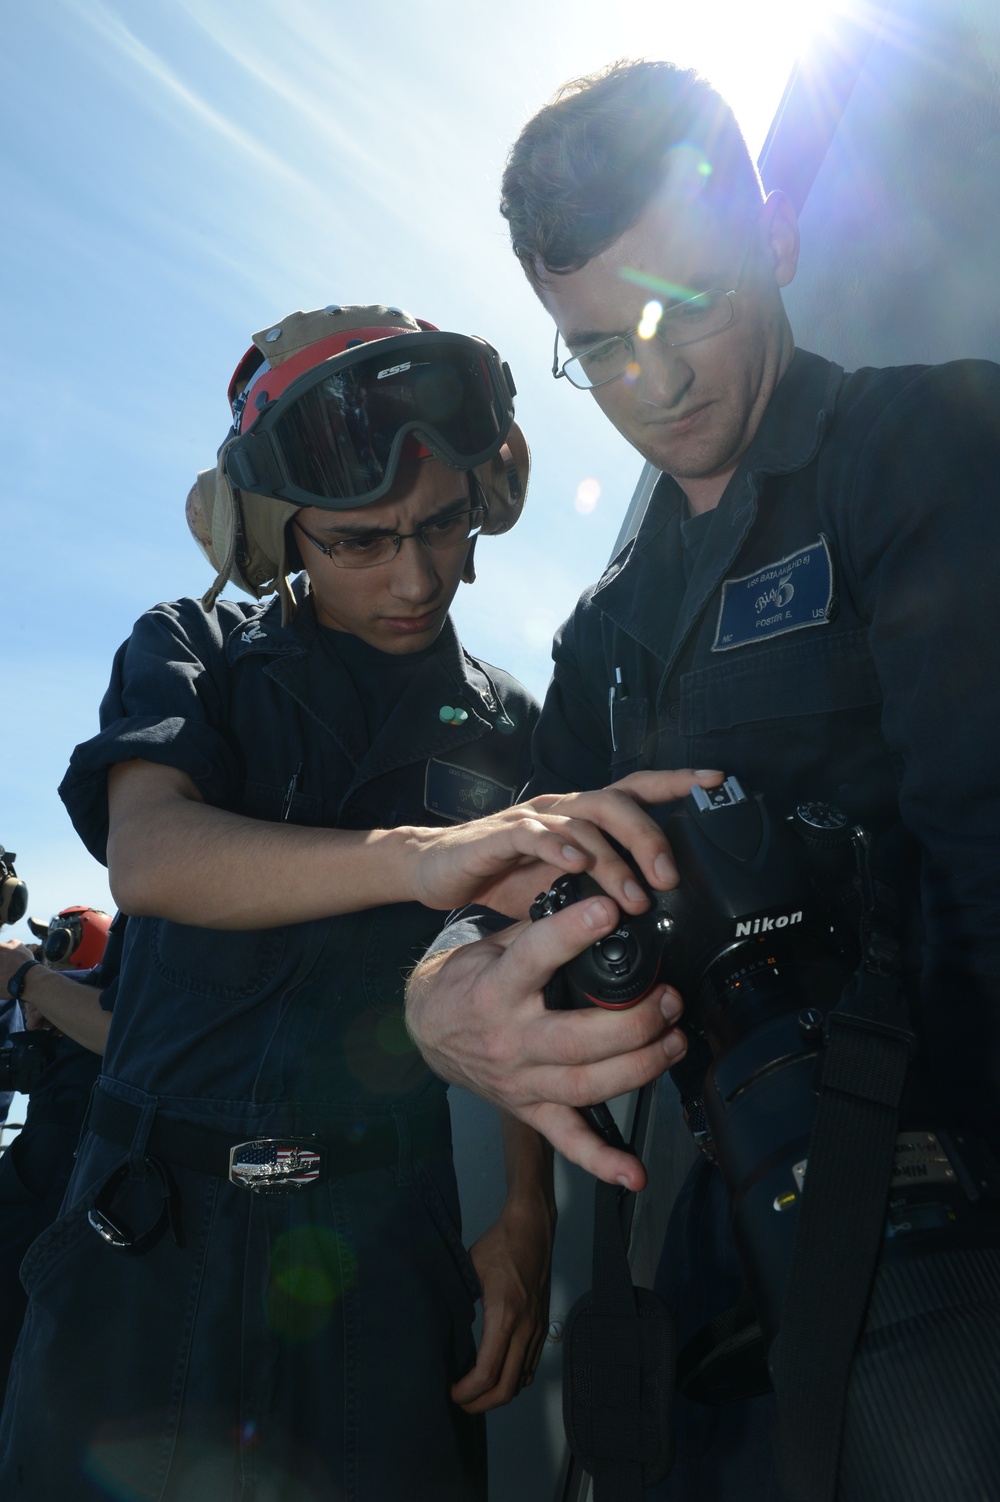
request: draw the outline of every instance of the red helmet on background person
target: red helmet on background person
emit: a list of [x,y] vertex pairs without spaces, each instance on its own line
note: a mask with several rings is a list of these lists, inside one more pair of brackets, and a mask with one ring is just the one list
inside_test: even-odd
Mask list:
[[81,904],[65,907],[45,925],[29,917],[28,924],[35,937],[41,940],[42,955],[46,964],[51,968],[61,970],[78,970],[91,969],[99,963],[103,955],[112,918],[108,913]]
[[527,444],[513,417],[514,384],[507,366],[485,339],[444,332],[393,307],[331,305],[311,313],[296,312],[253,336],[253,345],[240,362],[228,388],[233,424],[213,470],[202,471],[187,500],[187,520],[192,534],[218,573],[202,604],[210,610],[228,579],[256,597],[277,590],[286,623],[295,609],[287,577],[297,566],[286,537],[287,524],[302,506],[345,511],[377,502],[391,490],[404,452],[417,452],[474,475],[487,509],[483,535],[507,532],[521,514],[530,466]]

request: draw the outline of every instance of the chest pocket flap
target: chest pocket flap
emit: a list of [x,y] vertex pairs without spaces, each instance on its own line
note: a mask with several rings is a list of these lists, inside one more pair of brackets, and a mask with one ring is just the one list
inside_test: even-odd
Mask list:
[[759,642],[718,662],[682,675],[679,717],[681,733],[696,736],[749,723],[859,709],[881,702],[880,684],[867,644],[866,628],[851,631],[794,634],[766,644]]

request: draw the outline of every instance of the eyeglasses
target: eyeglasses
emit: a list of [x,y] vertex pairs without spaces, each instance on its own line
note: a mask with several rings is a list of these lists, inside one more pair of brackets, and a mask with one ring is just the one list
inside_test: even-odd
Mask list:
[[488,508],[484,503],[462,511],[433,519],[409,534],[374,532],[341,539],[329,544],[320,543],[296,518],[294,524],[310,542],[339,568],[360,569],[375,567],[392,561],[398,553],[402,539],[415,538],[432,551],[445,551],[462,546],[478,534],[486,518]]
[[[747,274],[749,258],[755,242],[752,236],[743,258],[737,281],[729,291],[711,289],[676,304],[661,313],[652,336],[668,347],[681,347],[695,343],[721,332],[732,323],[735,311],[732,300],[741,289]],[[554,344],[552,374],[554,378],[566,377],[575,388],[585,390],[599,388],[623,376],[636,361],[635,340],[638,334],[611,336],[559,364],[559,331],[557,327]]]
[[415,433],[443,463],[456,470],[472,470],[497,454],[511,429],[515,388],[509,369],[489,343],[474,337],[433,331],[398,335],[353,347],[309,369],[271,402],[268,398],[266,376],[260,381],[255,403],[261,410],[251,429],[230,442],[223,457],[228,478],[236,488],[331,511],[352,509],[381,499],[393,486],[407,436]]

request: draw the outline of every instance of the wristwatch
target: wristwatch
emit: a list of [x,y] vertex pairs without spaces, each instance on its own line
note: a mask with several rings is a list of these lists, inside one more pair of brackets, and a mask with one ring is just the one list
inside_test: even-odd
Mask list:
[[20,1002],[27,975],[31,968],[38,966],[42,963],[34,959],[29,959],[22,964],[13,974],[7,982],[7,993],[16,1002]]

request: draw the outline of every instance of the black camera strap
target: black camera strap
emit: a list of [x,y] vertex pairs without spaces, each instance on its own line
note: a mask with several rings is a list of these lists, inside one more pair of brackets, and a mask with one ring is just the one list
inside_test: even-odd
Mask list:
[[[567,1318],[564,1338],[563,1411],[565,1432],[572,1454],[592,1477],[594,1502],[642,1502],[644,1489],[667,1476],[673,1459],[672,1402],[677,1339],[671,1312],[659,1295],[632,1283],[622,1219],[623,1191],[599,1180],[595,1188],[592,1289],[575,1303]],[[619,1135],[617,1145],[626,1146]]]
[[914,1042],[899,982],[899,950],[895,940],[869,910],[862,927],[863,962],[837,1007],[828,1016],[817,1113],[811,1139],[780,1331],[771,1350],[771,1368],[778,1401],[777,1454],[779,1477],[787,1502],[834,1502],[851,1365],[861,1336],[884,1235],[886,1208],[903,1089]]

